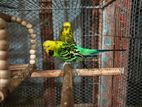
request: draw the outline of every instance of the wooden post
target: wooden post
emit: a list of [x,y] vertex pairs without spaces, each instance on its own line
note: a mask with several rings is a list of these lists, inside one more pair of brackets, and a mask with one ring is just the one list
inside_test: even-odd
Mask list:
[[64,79],[62,88],[61,99],[61,107],[74,107],[73,100],[72,89],[73,91],[72,86],[72,80],[73,74],[72,73],[73,71],[71,65],[67,64],[65,64],[64,69],[65,74],[64,75]]

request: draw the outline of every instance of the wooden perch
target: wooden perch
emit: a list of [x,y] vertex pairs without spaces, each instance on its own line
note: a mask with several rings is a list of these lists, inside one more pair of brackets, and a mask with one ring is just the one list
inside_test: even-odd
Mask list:
[[[109,75],[107,76],[112,75],[121,75],[123,72],[123,68],[96,68],[94,69],[76,69],[75,72],[80,76],[106,76]],[[64,74],[63,70],[45,70],[43,71],[36,71],[32,73],[31,77],[46,77],[44,78],[49,77],[63,77],[64,75]]]
[[[21,64],[19,67],[19,71],[15,73],[17,74],[13,75],[12,76],[12,77],[10,81],[10,83],[8,87],[5,88],[7,89],[2,89],[0,92],[0,102],[3,101],[6,96],[14,90],[15,90],[18,85],[20,85],[21,82],[27,78],[30,77],[31,74],[34,68],[34,65],[25,65],[24,63],[23,68]],[[8,68],[13,70],[15,67],[16,71],[18,67],[17,66],[19,65],[14,65],[16,66],[11,66]]]
[[[11,78],[12,78],[10,83],[9,87],[6,88],[8,89],[2,89],[0,92],[0,102],[11,92],[25,79],[31,76],[32,77],[39,77],[43,78],[52,77],[62,77],[64,76],[64,80],[66,80],[65,78],[70,77],[72,77],[72,73],[70,72],[74,72],[70,67],[69,65],[69,69],[67,64],[65,67],[64,69],[66,72],[66,67],[70,70],[66,73],[64,73],[63,70],[51,70],[35,71],[33,72],[34,65],[24,64],[16,64],[18,65],[14,64],[16,65],[11,65],[9,66],[9,70],[10,70],[12,75]],[[94,69],[76,69],[75,72],[79,74],[79,76],[96,76],[107,75],[105,76],[110,75],[121,75],[123,73],[124,69],[122,68],[96,68]],[[72,79],[70,78],[67,79],[71,79],[66,81],[71,84],[67,84],[71,86],[72,86],[72,83],[68,81],[72,81]]]
[[71,65],[67,64],[65,64],[64,69],[64,73],[65,71],[64,75],[64,79],[62,88],[61,97],[61,107],[73,107],[74,103],[73,105],[73,100],[72,89],[73,91],[72,86],[72,82],[73,74],[71,73],[73,73]]
[[[104,76],[102,75],[106,76],[109,75],[107,76],[112,75],[119,75],[123,74],[124,68],[96,68],[92,69],[76,69],[74,70],[73,68],[73,73],[74,71],[80,76]],[[43,70],[41,71],[33,71],[31,75],[31,77],[42,77],[40,78],[44,77],[42,78],[51,77],[63,77],[64,75],[64,74],[63,70]],[[28,67],[28,64],[17,64],[13,65],[10,65],[9,68],[10,72],[11,70],[12,76],[13,77],[19,73],[23,70]]]
[[15,65],[11,64],[13,65],[9,65],[9,70],[12,71],[16,71],[23,70],[29,66],[29,64],[13,64]]

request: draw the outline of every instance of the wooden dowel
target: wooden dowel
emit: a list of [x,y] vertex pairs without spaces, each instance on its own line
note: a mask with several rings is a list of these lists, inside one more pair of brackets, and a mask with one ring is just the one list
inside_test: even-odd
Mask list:
[[8,36],[8,34],[6,30],[4,29],[0,29],[0,40],[7,40]]
[[30,59],[35,60],[36,59],[36,55],[30,55]]
[[[98,76],[107,75],[105,76],[109,75],[107,76],[112,75],[121,75],[123,72],[124,71],[123,68],[103,68],[97,69],[97,68],[95,69],[77,69],[74,71],[80,75],[78,76]],[[63,77],[64,75],[64,74],[63,70],[44,70],[42,71],[34,71],[31,76],[32,77],[42,77],[40,78],[44,77],[42,78],[53,77]],[[16,65],[11,65],[9,66],[9,70],[14,71],[21,72],[19,71],[17,70],[21,70],[26,69],[24,68],[28,66],[28,64],[18,64]]]
[[30,29],[31,27],[32,29],[32,24],[28,23],[27,22],[26,28]]
[[[98,68],[94,69],[76,69],[75,72],[78,73],[79,76],[102,76],[117,75],[121,75],[123,71],[123,68],[101,68],[97,69]],[[46,77],[44,78],[49,77],[63,77],[64,73],[63,70],[45,70],[41,71],[36,71],[32,73],[31,77]]]
[[32,77],[44,77],[42,78],[46,77],[44,78],[49,77],[63,77],[64,75],[63,70],[45,70],[47,71],[43,71],[33,72],[31,76]]
[[12,74],[8,71],[10,70],[0,70],[0,79],[9,79],[11,75]]
[[17,23],[21,24],[22,20],[21,18],[17,17],[16,20]]
[[28,68],[28,64],[14,64],[12,65],[13,64],[9,65],[9,70],[13,71],[14,70],[21,70],[26,68],[27,66]]
[[64,79],[62,88],[61,97],[61,106],[59,107],[74,107],[73,100],[72,89],[73,91],[72,87],[72,83],[73,71],[71,70],[73,70],[71,66],[72,65],[66,64],[64,66]]
[[0,60],[7,60],[8,58],[8,52],[6,51],[0,50]]
[[8,48],[8,44],[7,40],[0,40],[0,50],[7,50]]
[[34,60],[30,60],[30,62],[29,63],[33,65],[37,62]]
[[32,50],[35,50],[36,49],[36,45],[34,44],[32,44],[31,47]]
[[25,27],[26,27],[27,23],[25,20],[22,20],[21,25]]

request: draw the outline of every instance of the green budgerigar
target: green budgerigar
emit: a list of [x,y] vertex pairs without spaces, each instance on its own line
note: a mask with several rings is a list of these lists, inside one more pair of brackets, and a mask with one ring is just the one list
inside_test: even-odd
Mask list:
[[97,57],[100,54],[98,53],[113,51],[125,51],[124,49],[116,50],[105,50],[91,49],[83,48],[79,46],[74,45],[76,44],[71,44],[66,42],[58,41],[56,41],[48,40],[44,42],[43,45],[44,49],[46,52],[48,56],[52,56],[60,59],[66,62],[74,62],[83,61],[85,59]]

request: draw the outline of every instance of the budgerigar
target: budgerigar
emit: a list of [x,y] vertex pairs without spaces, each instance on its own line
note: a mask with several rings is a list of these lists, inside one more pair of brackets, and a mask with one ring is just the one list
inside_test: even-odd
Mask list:
[[64,22],[59,35],[59,41],[67,42],[70,43],[75,44],[75,43],[72,31],[71,30],[71,26],[70,22]]
[[83,48],[79,46],[74,45],[76,44],[71,44],[66,42],[58,41],[56,41],[48,40],[44,42],[43,45],[44,48],[48,56],[52,56],[60,59],[66,62],[74,62],[83,61],[84,59],[97,57],[99,53],[111,51],[124,51],[124,49],[120,50],[105,50],[91,49]]

